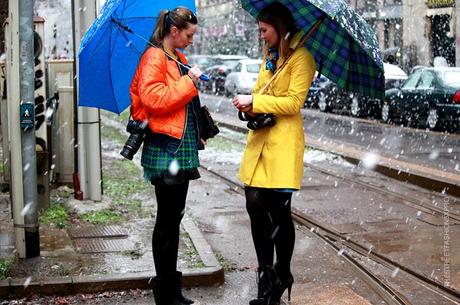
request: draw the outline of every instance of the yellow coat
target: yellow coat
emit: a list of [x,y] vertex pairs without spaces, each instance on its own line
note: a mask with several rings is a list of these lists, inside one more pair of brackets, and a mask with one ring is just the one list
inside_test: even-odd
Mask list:
[[[314,58],[304,47],[300,47],[293,54],[286,65],[269,87],[264,95],[258,93],[270,79],[274,73],[265,69],[265,64],[263,63],[253,90],[253,113],[273,113],[276,118],[276,125],[249,132],[247,142],[239,172],[239,178],[246,185],[265,188],[287,188],[300,189],[303,175],[303,159],[305,142],[301,110],[316,70],[316,64]],[[300,40],[300,33],[296,33],[289,45],[293,50]],[[277,63],[278,68],[284,60],[280,58]]]

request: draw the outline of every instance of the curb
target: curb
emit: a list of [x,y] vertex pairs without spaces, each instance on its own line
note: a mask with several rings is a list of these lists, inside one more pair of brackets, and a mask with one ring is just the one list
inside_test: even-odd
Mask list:
[[[460,197],[460,175],[453,173],[441,171],[437,169],[405,161],[387,157],[379,154],[375,170],[396,180],[409,182],[419,186],[440,192],[445,191],[445,193],[456,197]],[[306,135],[306,145],[313,148],[334,153],[340,155],[354,163],[360,163],[369,152],[347,143],[329,140],[326,142],[308,135]],[[227,128],[240,132],[247,133],[248,129],[245,127],[244,123],[236,119],[229,118],[221,114],[213,113],[213,116],[218,124]]]
[[[36,294],[41,295],[70,295],[80,293],[95,293],[107,291],[137,289],[151,289],[153,286],[151,281],[155,274],[154,272],[143,272],[139,273],[132,273],[101,275],[60,277],[33,279],[35,277],[27,278],[10,278],[0,281],[0,298],[5,299],[13,297]],[[191,240],[201,259],[205,266],[204,268],[190,269],[183,270],[183,278],[182,282],[184,287],[205,286],[217,286],[224,283],[224,271],[214,254],[210,246],[192,220],[188,217],[184,217],[182,224],[185,230],[189,235]]]
[[[444,172],[437,169],[381,155],[379,156],[374,170],[392,178],[401,181],[409,182],[422,187],[439,192],[444,192],[456,197],[460,197],[460,175],[453,173]],[[327,151],[340,155],[354,163],[360,163],[369,153],[369,151],[365,151],[345,143],[334,141],[329,141],[326,143],[310,136],[307,140],[307,145],[315,149]]]

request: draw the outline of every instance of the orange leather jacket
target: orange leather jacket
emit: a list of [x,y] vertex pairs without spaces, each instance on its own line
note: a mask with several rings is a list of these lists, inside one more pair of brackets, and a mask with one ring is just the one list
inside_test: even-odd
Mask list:
[[[168,135],[177,139],[181,139],[184,133],[186,116],[186,105],[194,97],[198,95],[198,91],[190,77],[186,75],[182,76],[177,63],[172,60],[168,59],[161,49],[153,47],[149,47],[145,52],[141,58],[134,76],[130,87],[131,101],[131,115],[136,120],[143,120],[148,119],[150,129],[154,132]],[[177,51],[179,57],[181,62],[187,63],[186,58],[181,52]]]

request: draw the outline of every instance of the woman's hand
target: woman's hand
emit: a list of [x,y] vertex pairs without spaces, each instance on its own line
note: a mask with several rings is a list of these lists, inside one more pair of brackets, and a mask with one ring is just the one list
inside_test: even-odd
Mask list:
[[207,141],[201,138],[200,137],[201,142],[204,146],[207,145]]
[[195,83],[199,80],[200,76],[204,73],[195,65],[188,69],[188,75]]
[[235,107],[240,111],[245,112],[251,111],[252,109],[252,95],[237,95],[233,98],[232,102]]

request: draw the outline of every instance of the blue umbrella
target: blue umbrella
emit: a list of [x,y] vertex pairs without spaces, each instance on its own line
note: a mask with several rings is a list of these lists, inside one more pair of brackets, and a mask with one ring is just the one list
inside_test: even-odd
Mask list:
[[130,105],[130,99],[129,88],[139,60],[147,46],[155,25],[159,12],[166,9],[171,10],[179,6],[184,6],[195,12],[195,0],[174,0],[170,1],[150,0],[108,0],[103,7],[99,16],[88,30],[81,42],[79,54],[79,106],[95,107],[108,110],[119,114]]

